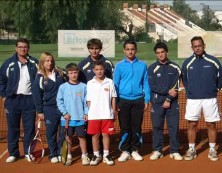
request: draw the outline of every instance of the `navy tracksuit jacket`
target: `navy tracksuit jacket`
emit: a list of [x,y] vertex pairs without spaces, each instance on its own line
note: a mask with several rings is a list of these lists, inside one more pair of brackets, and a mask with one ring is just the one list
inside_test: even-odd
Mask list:
[[33,87],[33,98],[35,105],[37,113],[42,113],[44,114],[44,118],[46,129],[46,136],[50,152],[49,157],[50,158],[57,157],[59,153],[58,152],[57,137],[57,133],[60,122],[61,114],[58,110],[56,100],[57,93],[60,85],[64,83],[65,82],[65,78],[59,75],[58,71],[55,70],[55,81],[51,80],[52,79],[45,80],[42,74],[38,73],[34,82]]
[[[12,57],[6,60],[2,65],[0,71],[0,95],[6,98],[5,101],[6,116],[7,120],[8,134],[7,138],[8,142],[8,150],[10,156],[20,157],[19,147],[18,145],[20,134],[20,126],[21,116],[23,121],[24,133],[24,153],[27,154],[28,152],[28,147],[31,141],[34,137],[35,131],[35,119],[36,115],[32,97],[31,95],[16,94],[20,78],[20,69],[18,63],[19,60],[16,52]],[[38,69],[38,66],[37,68],[38,60],[28,55],[27,56],[27,60],[26,64],[32,85]]]
[[[148,70],[149,80],[149,84],[151,92],[151,100],[152,106],[151,111],[151,115],[153,130],[153,150],[156,151],[162,152],[163,144],[163,131],[165,118],[166,118],[168,130],[170,138],[170,153],[178,152],[179,148],[179,140],[178,136],[179,128],[179,113],[178,96],[173,97],[168,94],[168,91],[173,88],[178,90],[178,84],[181,72],[179,66],[175,63],[169,60],[164,64],[162,64],[158,61],[149,66]],[[162,107],[163,104],[166,99],[169,100],[171,105],[170,108],[166,109]]]

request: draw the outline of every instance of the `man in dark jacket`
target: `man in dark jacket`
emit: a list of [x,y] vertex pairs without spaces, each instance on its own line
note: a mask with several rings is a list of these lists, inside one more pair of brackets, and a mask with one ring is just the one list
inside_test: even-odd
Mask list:
[[194,52],[189,58],[185,60],[182,66],[182,73],[183,83],[186,90],[187,99],[185,119],[188,120],[188,133],[189,148],[185,156],[185,160],[192,160],[197,157],[195,148],[196,132],[198,121],[203,112],[204,116],[208,130],[209,145],[210,149],[208,154],[208,158],[213,161],[217,161],[218,159],[217,153],[215,148],[216,144],[216,133],[217,135],[216,126],[216,122],[220,121],[220,117],[218,109],[217,96],[217,92],[222,86],[222,68],[219,60],[205,52],[205,45],[202,37],[196,36],[191,39],[191,47]]
[[7,121],[8,133],[7,139],[8,143],[8,151],[10,156],[6,160],[6,162],[13,162],[20,157],[19,146],[18,146],[20,134],[20,122],[22,117],[24,129],[24,146],[25,159],[30,162],[31,161],[28,155],[28,147],[31,141],[34,137],[35,131],[35,119],[36,115],[35,108],[33,103],[32,94],[32,84],[35,78],[38,68],[37,69],[38,60],[32,57],[28,54],[29,50],[29,41],[24,38],[19,38],[16,42],[16,53],[11,57],[6,60],[3,64],[0,69],[0,95],[5,101],[5,109]]

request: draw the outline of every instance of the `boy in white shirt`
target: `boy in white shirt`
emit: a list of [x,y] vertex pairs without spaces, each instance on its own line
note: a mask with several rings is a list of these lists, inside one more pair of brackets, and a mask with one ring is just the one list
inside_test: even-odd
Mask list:
[[95,77],[87,83],[87,104],[89,108],[88,115],[88,128],[87,133],[93,135],[92,139],[93,149],[93,153],[94,155],[90,163],[90,165],[96,166],[102,159],[99,152],[99,137],[102,133],[103,139],[103,144],[104,148],[103,155],[103,162],[113,166],[114,162],[109,155],[110,139],[109,135],[113,134],[115,133],[114,128],[114,118],[116,106],[116,96],[117,98],[115,87],[113,81],[105,76],[104,73],[105,72],[104,63],[99,61],[94,63],[93,68],[93,72],[95,73]]

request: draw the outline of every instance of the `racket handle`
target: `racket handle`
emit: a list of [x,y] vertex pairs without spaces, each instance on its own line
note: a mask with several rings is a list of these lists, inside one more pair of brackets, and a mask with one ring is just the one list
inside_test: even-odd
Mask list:
[[69,120],[66,120],[66,123],[65,128],[68,129],[69,124]]
[[41,127],[41,121],[39,119],[37,126],[38,129],[42,128]]

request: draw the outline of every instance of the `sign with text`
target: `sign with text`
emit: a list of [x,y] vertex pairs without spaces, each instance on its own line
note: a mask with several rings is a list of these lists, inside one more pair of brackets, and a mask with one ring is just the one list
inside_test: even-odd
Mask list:
[[101,40],[103,44],[103,49],[102,47],[101,54],[102,54],[106,57],[115,57],[115,31],[113,30],[58,30],[58,57],[87,57],[89,54],[87,46],[88,39],[89,40],[93,38],[96,38]]

